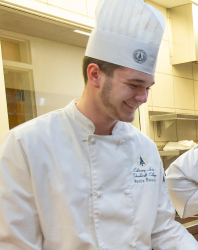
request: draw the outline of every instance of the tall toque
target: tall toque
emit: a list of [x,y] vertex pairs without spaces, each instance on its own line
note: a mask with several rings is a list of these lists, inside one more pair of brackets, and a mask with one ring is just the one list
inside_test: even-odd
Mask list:
[[143,0],[99,0],[96,9],[96,25],[92,32],[88,42],[85,54],[86,56],[112,63],[137,70],[154,76],[156,67],[158,53],[165,27],[165,20],[163,16],[160,12],[150,5],[145,3]]

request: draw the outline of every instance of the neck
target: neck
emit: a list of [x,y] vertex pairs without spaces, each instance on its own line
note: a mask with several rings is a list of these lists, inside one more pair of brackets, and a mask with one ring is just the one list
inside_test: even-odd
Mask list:
[[77,107],[80,112],[90,120],[94,123],[95,127],[95,134],[100,135],[111,135],[114,127],[117,122],[115,119],[111,119],[105,116],[98,108],[94,101],[88,98],[85,98],[85,96],[83,93],[82,99],[79,100],[76,104]]

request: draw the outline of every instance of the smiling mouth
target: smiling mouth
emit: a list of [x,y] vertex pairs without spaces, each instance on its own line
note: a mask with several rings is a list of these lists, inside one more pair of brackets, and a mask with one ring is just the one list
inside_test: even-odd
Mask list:
[[125,105],[132,109],[135,109],[135,107],[130,104],[126,102],[124,102]]

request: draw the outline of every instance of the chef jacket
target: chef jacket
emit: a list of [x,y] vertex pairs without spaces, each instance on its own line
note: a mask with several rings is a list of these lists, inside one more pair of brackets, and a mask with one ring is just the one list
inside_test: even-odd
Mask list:
[[101,136],[94,134],[95,128],[93,123],[80,113],[73,100],[66,108],[55,111],[21,125],[9,132],[2,143],[0,150],[0,170],[0,250],[122,250],[136,249],[141,250],[193,250],[198,249],[198,243],[186,230],[183,226],[174,221],[174,210],[165,181],[163,169],[157,149],[154,143],[129,123],[117,122],[111,135]]
[[183,154],[179,157],[171,164],[166,172],[167,178],[167,182],[169,190],[170,195],[173,201],[174,206],[181,218],[186,218],[198,214],[198,144],[190,150]]

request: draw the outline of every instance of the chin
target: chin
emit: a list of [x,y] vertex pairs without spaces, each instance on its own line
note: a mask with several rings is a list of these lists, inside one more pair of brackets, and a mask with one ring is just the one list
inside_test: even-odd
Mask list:
[[130,117],[125,117],[124,119],[124,117],[121,119],[119,120],[121,121],[130,123],[134,121],[134,115]]

